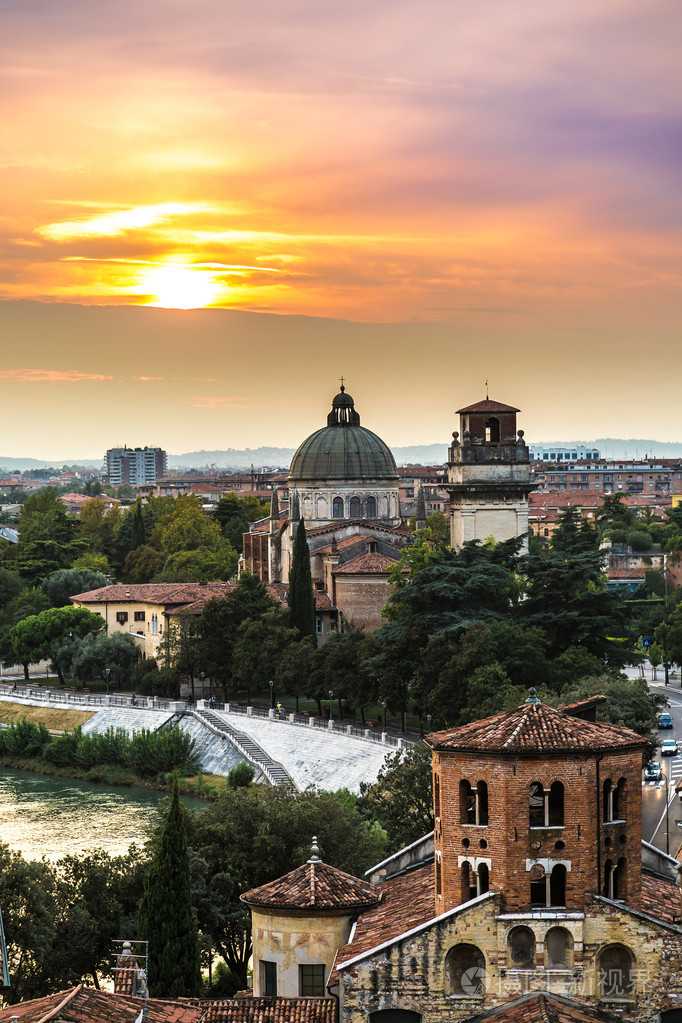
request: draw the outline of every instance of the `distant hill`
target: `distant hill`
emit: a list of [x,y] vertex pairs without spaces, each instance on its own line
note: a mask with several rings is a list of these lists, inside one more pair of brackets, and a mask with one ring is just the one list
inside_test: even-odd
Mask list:
[[[255,449],[204,450],[168,456],[168,468],[209,467],[215,463],[216,468],[245,468],[265,466],[288,468],[296,448],[259,447]],[[447,446],[442,444],[420,445],[391,448],[398,464],[442,464],[447,458]]]
[[[189,468],[210,468],[214,463],[217,469],[250,469],[251,465],[257,468],[263,466],[288,468],[296,448],[262,446],[252,449],[198,450],[177,455],[168,454],[168,468],[178,469]],[[682,457],[682,441],[664,442],[647,439],[598,438],[590,440],[550,440],[533,439],[533,443],[546,447],[574,447],[579,444],[599,448],[602,458],[613,459],[673,458]],[[102,460],[81,458],[46,461],[41,459],[0,456],[0,474],[12,471],[50,467],[81,467],[99,469],[102,465]],[[398,465],[410,464],[437,465],[444,463],[447,457],[447,445],[440,443],[427,445],[416,445],[391,448]]]

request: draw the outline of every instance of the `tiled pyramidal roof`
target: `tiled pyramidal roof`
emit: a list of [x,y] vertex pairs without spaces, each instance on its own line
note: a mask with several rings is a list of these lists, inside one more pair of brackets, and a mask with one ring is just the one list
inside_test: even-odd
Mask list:
[[515,753],[521,752],[588,751],[642,747],[646,745],[646,739],[630,729],[603,723],[581,720],[532,698],[520,707],[456,728],[430,734],[425,741],[436,750],[488,751]]
[[352,910],[370,907],[378,903],[382,897],[381,891],[375,886],[324,863],[314,855],[309,861],[281,878],[244,893],[240,898],[249,905],[287,909]]
[[478,413],[519,413],[519,409],[494,400],[486,399],[482,400],[457,410],[457,414]]

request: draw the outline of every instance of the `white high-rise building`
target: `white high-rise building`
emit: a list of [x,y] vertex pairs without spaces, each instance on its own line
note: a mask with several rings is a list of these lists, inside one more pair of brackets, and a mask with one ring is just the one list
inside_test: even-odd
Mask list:
[[155,484],[157,480],[166,475],[167,469],[167,456],[166,451],[158,447],[130,448],[125,447],[108,449],[106,453],[106,474],[109,481],[112,485],[128,483],[134,486],[149,484]]

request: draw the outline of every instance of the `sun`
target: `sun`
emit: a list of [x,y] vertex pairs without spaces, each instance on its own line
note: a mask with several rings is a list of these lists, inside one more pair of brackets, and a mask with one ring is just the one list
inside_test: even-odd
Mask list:
[[166,308],[188,309],[205,307],[213,303],[222,293],[222,284],[216,280],[214,275],[201,269],[169,264],[156,267],[147,271],[141,276],[139,284],[152,299],[146,304]]

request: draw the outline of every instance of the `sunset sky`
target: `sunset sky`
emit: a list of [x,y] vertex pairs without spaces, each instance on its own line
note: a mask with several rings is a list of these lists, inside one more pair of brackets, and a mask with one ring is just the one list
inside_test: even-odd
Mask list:
[[265,445],[294,446],[322,423],[342,373],[366,425],[394,445],[446,442],[457,425],[453,410],[485,395],[520,406],[528,440],[588,440],[602,435],[681,440],[682,3],[678,0],[290,0],[6,0],[0,7],[0,425],[0,456],[97,457],[109,446],[159,444],[171,451]]

